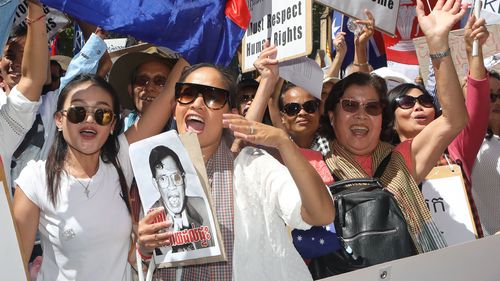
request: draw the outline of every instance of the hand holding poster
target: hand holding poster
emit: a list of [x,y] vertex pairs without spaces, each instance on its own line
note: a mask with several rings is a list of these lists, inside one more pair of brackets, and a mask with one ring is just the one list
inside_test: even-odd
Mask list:
[[247,2],[252,18],[249,25],[242,42],[242,71],[247,72],[253,70],[253,64],[263,49],[265,40],[269,39],[271,44],[278,46],[278,60],[283,61],[307,55],[311,52],[312,48],[311,43],[312,30],[311,15],[311,9],[312,5],[311,0],[292,0],[288,1],[274,0],[265,0],[261,1],[247,0]]
[[[138,186],[144,212],[146,214],[159,208],[163,209],[155,219],[155,223],[167,221],[171,224],[169,228],[160,230],[157,234],[172,232],[171,245],[162,246],[161,243],[154,251],[155,263],[162,267],[166,267],[213,262],[224,260],[224,252],[216,219],[212,211],[210,195],[202,185],[196,171],[204,170],[204,166],[195,168],[192,162],[200,164],[201,152],[194,144],[190,146],[190,153],[199,152],[199,157],[192,159],[174,130],[137,142],[130,146],[130,153],[132,165]],[[209,185],[206,175],[202,177],[204,184]],[[191,134],[191,138],[197,138]]]

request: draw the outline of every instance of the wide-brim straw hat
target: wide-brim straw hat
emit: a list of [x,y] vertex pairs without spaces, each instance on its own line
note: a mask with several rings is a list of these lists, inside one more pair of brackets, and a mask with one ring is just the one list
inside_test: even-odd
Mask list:
[[56,56],[51,56],[50,59],[51,61],[55,61],[58,62],[61,67],[64,71],[67,71],[67,69],[72,59],[72,58],[67,56],[61,55],[54,55]]
[[130,47],[130,53],[125,49],[120,50],[120,53],[125,53],[119,57],[118,57],[112,67],[109,77],[109,82],[117,92],[122,107],[128,109],[135,109],[134,102],[128,91],[128,87],[131,82],[132,74],[135,69],[142,64],[153,61],[161,61],[171,69],[177,60],[175,54],[163,50],[150,44],[142,44],[142,45]]

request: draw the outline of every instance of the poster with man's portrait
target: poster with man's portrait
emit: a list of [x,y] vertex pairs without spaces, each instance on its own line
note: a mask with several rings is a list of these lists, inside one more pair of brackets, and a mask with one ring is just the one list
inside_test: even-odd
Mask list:
[[175,131],[169,131],[130,145],[130,158],[138,188],[144,215],[158,208],[165,209],[155,219],[155,223],[164,221],[171,222],[171,226],[167,229],[160,230],[159,232],[173,232],[172,245],[166,246],[160,246],[154,250],[154,262],[160,267],[168,267],[221,261],[225,259],[223,245],[214,210],[212,207],[206,172],[196,135],[183,135],[181,140]]

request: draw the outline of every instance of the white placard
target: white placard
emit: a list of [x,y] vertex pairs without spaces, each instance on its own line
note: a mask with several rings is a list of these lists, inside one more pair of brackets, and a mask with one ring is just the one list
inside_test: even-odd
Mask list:
[[[48,38],[52,38],[60,30],[69,24],[70,22],[66,16],[61,12],[55,9],[49,7],[43,4],[43,9],[46,16],[46,22],[47,34]],[[18,6],[15,12],[14,21],[13,26],[22,25],[27,25],[24,21],[27,15],[28,8],[27,7],[27,1],[22,1]]]
[[126,48],[128,38],[116,38],[114,39],[105,39],[104,42],[106,43],[108,52],[110,53],[116,51]]
[[3,166],[0,159],[0,226],[0,247],[1,251],[0,258],[0,274],[2,280],[27,280],[27,274],[25,270],[14,223],[11,211],[10,192],[5,183],[5,177],[3,177]]
[[[487,24],[496,24],[500,23],[500,0],[478,0],[476,1],[481,1],[481,18],[485,19]],[[469,4],[474,5],[475,0],[467,0],[465,1]]]
[[312,33],[311,12],[312,0],[263,0],[259,1],[253,0],[246,0],[252,17],[249,25],[242,42],[242,71],[247,72],[254,69],[253,64],[264,47],[265,40],[269,39],[271,44],[277,45],[278,49],[277,60],[283,61],[308,55],[312,49],[311,39]]
[[476,239],[476,232],[468,200],[459,166],[457,165],[443,166],[434,167],[422,184],[422,192],[433,219],[449,245],[453,245],[471,241]]
[[373,14],[375,21],[375,27],[390,35],[394,35],[396,31],[396,24],[398,15],[400,0],[358,0],[354,1],[338,0],[317,0],[315,1],[341,12],[351,17],[359,19],[366,19],[366,16],[364,12],[365,9],[369,10]]
[[279,73],[282,78],[304,89],[317,98],[321,99],[322,84],[323,76],[323,71],[315,61],[310,59],[306,57],[301,57],[289,61],[283,62],[279,64]]

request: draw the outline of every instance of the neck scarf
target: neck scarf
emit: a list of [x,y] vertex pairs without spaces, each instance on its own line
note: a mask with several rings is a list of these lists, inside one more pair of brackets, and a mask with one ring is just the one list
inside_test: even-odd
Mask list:
[[[424,199],[413,177],[407,167],[402,155],[398,153],[391,153],[394,147],[388,143],[380,142],[373,153],[371,154],[373,171],[378,166],[387,155],[392,154],[390,161],[381,177],[381,180],[387,190],[393,194],[407,222],[408,228],[418,252],[422,253],[446,247],[446,243],[440,232],[433,221],[430,213],[426,206]],[[326,162],[331,172],[336,175],[341,179],[365,178],[370,177],[348,151],[335,140],[330,143],[331,152],[326,157]]]

